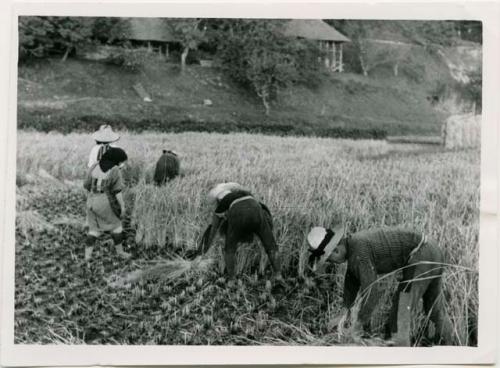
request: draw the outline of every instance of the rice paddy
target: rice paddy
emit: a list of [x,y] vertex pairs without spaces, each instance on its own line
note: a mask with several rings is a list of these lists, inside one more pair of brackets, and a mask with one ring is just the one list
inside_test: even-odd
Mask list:
[[[395,284],[394,277],[385,278],[380,287],[386,292],[372,320],[373,337],[359,338],[349,328],[329,329],[329,322],[341,308],[344,266],[329,267],[324,275],[313,279],[306,270],[306,234],[312,225],[330,226],[342,221],[353,231],[382,226],[411,227],[434,238],[445,251],[448,264],[445,274],[446,311],[453,323],[455,344],[473,345],[477,344],[479,196],[480,150],[448,150],[426,145],[391,144],[384,141],[361,141],[234,134],[228,135],[201,133],[164,134],[152,133],[133,134],[122,131],[120,146],[128,152],[129,160],[123,172],[127,185],[124,195],[127,209],[125,224],[127,250],[134,256],[128,261],[119,260],[105,238],[97,250],[90,270],[83,264],[85,197],[81,182],[85,175],[87,158],[93,143],[89,135],[18,131],[16,251],[16,343],[266,345],[386,345],[380,336],[389,294]],[[223,181],[236,181],[247,187],[270,208],[274,218],[274,232],[280,248],[285,286],[269,287],[270,267],[258,242],[242,245],[238,253],[238,279],[231,285],[224,279],[220,237],[204,259],[191,263],[184,258],[196,246],[208,223],[213,210],[206,195],[213,185]],[[152,185],[152,170],[163,149],[175,150],[181,157],[181,175],[162,188]],[[160,264],[173,266],[172,271],[163,278],[154,271]],[[413,338],[414,345],[426,345],[416,322]],[[137,282],[122,282],[132,275],[142,275]],[[416,321],[424,321],[426,316],[417,316]]]

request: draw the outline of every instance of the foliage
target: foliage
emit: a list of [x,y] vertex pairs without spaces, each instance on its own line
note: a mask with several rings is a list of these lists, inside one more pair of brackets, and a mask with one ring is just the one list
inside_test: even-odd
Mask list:
[[250,88],[259,96],[265,108],[266,114],[269,115],[272,101],[278,97],[279,91],[297,83],[314,80],[320,68],[317,62],[321,52],[308,41],[284,37],[280,32],[284,21],[276,20],[227,20],[219,26],[218,55],[226,70],[233,79]]
[[67,133],[78,131],[91,131],[96,129],[96,121],[105,122],[111,124],[116,128],[139,132],[146,131],[154,131],[178,133],[183,132],[210,132],[227,134],[236,132],[259,133],[268,135],[289,136],[308,136],[359,139],[384,139],[388,133],[382,128],[357,128],[337,126],[309,126],[306,121],[299,124],[290,124],[275,122],[260,123],[254,122],[241,122],[215,121],[208,124],[206,122],[186,119],[174,121],[152,120],[143,120],[135,122],[128,122],[125,117],[119,117],[115,119],[93,116],[85,116],[77,118],[60,120],[49,116],[39,116],[19,120],[19,129],[32,129],[44,132],[56,131]]
[[476,113],[480,113],[482,109],[482,68],[473,71],[468,74],[469,82],[464,85],[462,89],[464,96],[475,104]]
[[433,96],[435,100],[443,102],[449,99],[456,99],[455,103],[461,105],[469,111],[478,114],[480,114],[482,110],[482,68],[470,70],[466,73],[466,81],[457,81],[452,78],[435,81],[430,91],[431,96]]
[[21,16],[19,19],[19,55],[21,61],[34,57],[44,57],[53,54],[63,54],[63,60],[78,47],[90,42],[91,34],[92,36],[93,19],[84,17],[55,17]]
[[457,27],[460,32],[461,39],[469,41],[476,42],[482,44],[482,21],[459,21]]
[[178,19],[169,19],[168,21],[171,26],[173,30],[174,35],[181,44],[183,48],[183,51],[181,55],[181,67],[183,71],[185,69],[186,61],[188,54],[189,50],[196,50],[200,44],[205,40],[205,33],[204,29],[200,28],[202,18],[180,18]]
[[458,21],[426,21],[404,20],[327,20],[328,23],[355,40],[362,38],[377,39],[406,42],[424,46],[433,44],[443,46],[451,46],[455,44],[459,38],[458,31],[462,23]]
[[92,39],[96,41],[101,44],[105,44],[114,43],[121,37],[124,31],[125,23],[118,17],[92,17]]
[[122,67],[127,70],[131,71],[136,72],[142,69],[150,56],[150,52],[144,48],[134,48],[123,47],[114,49],[112,54],[106,61],[107,64],[116,65]]

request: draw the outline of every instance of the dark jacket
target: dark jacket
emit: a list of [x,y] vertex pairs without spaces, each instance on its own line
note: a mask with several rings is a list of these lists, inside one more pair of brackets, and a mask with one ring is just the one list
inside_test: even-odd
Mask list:
[[421,243],[423,235],[412,231],[401,229],[378,229],[376,230],[361,231],[351,235],[346,241],[347,256],[347,270],[344,285],[344,306],[350,308],[353,304],[359,291],[366,292],[358,315],[362,323],[368,323],[379,296],[375,283],[379,274],[389,273],[407,265],[412,251]]
[[162,155],[157,162],[155,169],[154,177],[154,181],[156,185],[161,185],[174,178],[179,175],[180,164],[177,155],[171,151],[164,150]]
[[[250,192],[242,190],[236,190],[226,195],[223,199],[219,201],[215,210],[212,222],[205,231],[200,246],[200,252],[205,253],[209,248],[215,237],[218,228],[222,236],[226,236],[230,227],[235,241],[250,242],[253,238],[254,234],[261,234],[265,232],[267,237],[268,229],[272,231],[273,225],[272,216],[267,206],[255,200]],[[252,197],[242,202],[234,202],[245,197]],[[261,228],[266,227],[265,231]]]

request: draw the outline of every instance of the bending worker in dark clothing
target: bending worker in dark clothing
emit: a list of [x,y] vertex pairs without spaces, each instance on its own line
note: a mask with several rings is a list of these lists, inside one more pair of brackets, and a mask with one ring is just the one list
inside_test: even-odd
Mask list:
[[343,303],[348,310],[352,307],[359,292],[362,298],[357,320],[365,332],[369,331],[371,315],[378,301],[377,282],[378,274],[386,274],[401,269],[403,277],[393,298],[393,303],[386,329],[386,337],[397,331],[395,341],[397,345],[410,346],[410,327],[411,315],[417,311],[419,300],[423,299],[423,309],[435,326],[434,343],[451,344],[451,329],[450,322],[445,314],[441,288],[444,257],[442,252],[435,242],[428,239],[423,235],[411,231],[395,228],[387,228],[362,231],[347,236],[342,225],[332,230],[316,227],[312,229],[308,235],[311,255],[310,262],[314,263],[313,269],[320,267],[329,259],[336,263],[347,262],[347,271],[345,277]]
[[168,150],[163,150],[162,156],[158,160],[155,167],[154,177],[154,181],[156,185],[160,186],[173,179],[179,175],[180,165],[178,156],[175,152]]
[[229,278],[235,277],[236,257],[236,251],[237,247],[240,242],[251,242],[255,234],[259,237],[269,258],[273,270],[277,277],[280,277],[280,267],[278,257],[278,248],[272,231],[273,227],[272,217],[270,211],[264,204],[260,203],[253,197],[251,193],[245,190],[238,183],[223,183],[218,185],[210,191],[209,196],[216,201],[217,206],[214,213],[211,224],[206,230],[201,243],[196,254],[204,254],[210,247],[219,229],[221,234],[225,236],[225,244],[224,253],[226,270]]

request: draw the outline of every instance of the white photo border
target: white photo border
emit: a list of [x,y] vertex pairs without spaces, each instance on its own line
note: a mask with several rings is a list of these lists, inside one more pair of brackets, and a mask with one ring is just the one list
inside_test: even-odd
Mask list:
[[[2,31],[3,52],[8,54],[8,58],[2,58],[2,71],[0,83],[4,82],[0,95],[6,124],[0,135],[0,178],[0,203],[5,210],[0,212],[1,277],[0,366],[143,365],[249,365],[292,364],[296,365],[329,364],[486,364],[495,362],[497,343],[497,300],[499,259],[497,250],[499,222],[498,174],[500,170],[498,143],[499,139],[500,104],[498,98],[500,83],[500,4],[496,2],[481,3],[473,2],[425,2],[401,3],[376,1],[356,2],[210,2],[203,1],[179,3],[153,2],[149,3],[100,1],[47,3],[39,1],[28,3],[7,2],[7,11],[0,16],[5,20]],[[478,347],[435,347],[429,348],[361,347],[255,346],[211,346],[67,345],[14,345],[14,314],[15,196],[17,121],[17,18],[21,15],[175,17],[363,19],[476,20],[483,21],[483,95],[482,122],[479,260],[479,300]]]

